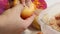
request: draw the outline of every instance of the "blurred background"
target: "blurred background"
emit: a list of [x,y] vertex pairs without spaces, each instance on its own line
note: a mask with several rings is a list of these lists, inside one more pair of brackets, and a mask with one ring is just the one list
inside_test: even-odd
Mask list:
[[[36,4],[37,3],[36,5],[40,6],[40,8],[37,9],[36,11],[38,15],[41,11],[45,10],[47,8],[56,3],[60,2],[60,0],[40,0],[39,4],[40,3],[40,5],[38,5],[37,1],[39,1],[39,0],[34,0]],[[41,33],[41,28],[40,28],[40,25],[38,24],[37,19],[38,19],[38,16],[34,20],[31,25],[29,26],[29,28],[26,29],[23,34],[43,34]],[[42,8],[41,8],[42,7]]]

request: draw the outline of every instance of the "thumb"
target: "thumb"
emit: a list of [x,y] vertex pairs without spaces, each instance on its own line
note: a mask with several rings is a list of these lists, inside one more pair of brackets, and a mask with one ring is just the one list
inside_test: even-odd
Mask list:
[[31,22],[33,21],[36,15],[34,13],[32,16],[26,19],[26,21]]
[[26,24],[25,22],[26,27],[30,26],[34,19],[36,15],[34,13],[32,16],[27,19],[26,20]]

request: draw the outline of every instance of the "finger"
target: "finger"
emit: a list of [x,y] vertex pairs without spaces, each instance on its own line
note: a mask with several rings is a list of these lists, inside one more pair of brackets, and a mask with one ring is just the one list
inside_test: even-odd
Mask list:
[[27,2],[25,3],[30,3],[32,1],[30,0],[24,0]]
[[25,5],[25,0],[20,0],[20,1],[23,5],[24,7]]
[[15,4],[20,4],[19,0],[15,0],[14,3]]
[[20,4],[18,5],[17,5],[14,7],[5,11],[5,12],[2,14],[7,15],[11,14],[20,15],[23,8],[24,7]]
[[26,21],[30,21],[29,22],[31,21],[31,23],[34,19],[36,15],[34,13],[32,16],[26,19]]
[[27,29],[28,25],[29,27],[30,25],[33,21],[35,17],[35,14],[33,15],[27,19],[26,18],[26,23],[25,24]]
[[16,4],[17,2],[16,6],[11,9],[13,11],[19,14],[20,14],[23,8],[23,5],[18,1],[20,0],[16,0]]
[[31,3],[31,0],[26,0],[26,5],[29,7]]
[[23,10],[23,6],[24,5],[21,4],[17,5],[11,9],[14,13],[15,12],[21,13],[22,8]]

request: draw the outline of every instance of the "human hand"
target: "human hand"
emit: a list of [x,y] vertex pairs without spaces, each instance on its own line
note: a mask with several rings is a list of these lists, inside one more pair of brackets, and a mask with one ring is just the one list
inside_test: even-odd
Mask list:
[[12,8],[7,10],[2,14],[0,16],[0,34],[19,34],[23,31],[31,24],[34,19],[35,15],[34,14],[30,17],[24,20],[20,17],[22,11],[24,7],[23,5],[18,2],[18,4]]

